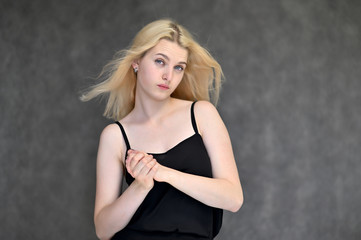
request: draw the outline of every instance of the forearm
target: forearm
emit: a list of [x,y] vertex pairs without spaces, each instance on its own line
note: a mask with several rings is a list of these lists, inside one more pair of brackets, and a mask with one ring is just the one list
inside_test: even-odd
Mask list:
[[226,179],[220,179],[204,177],[196,175],[185,173],[172,169],[164,167],[164,178],[161,180],[167,182],[174,187],[197,200],[209,206],[223,209],[235,212],[240,208],[243,202],[243,194],[242,189],[240,183],[233,183]]
[[94,220],[96,229],[97,236],[101,239],[109,239],[117,232],[123,229],[129,222],[136,211],[147,195],[150,189],[146,189],[135,181],[122,193],[122,194],[118,199],[111,204],[103,208],[97,215]]

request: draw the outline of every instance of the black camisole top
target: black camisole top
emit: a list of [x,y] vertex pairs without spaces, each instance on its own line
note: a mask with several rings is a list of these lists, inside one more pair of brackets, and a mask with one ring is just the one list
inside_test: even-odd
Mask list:
[[[207,239],[213,239],[218,233],[221,227],[223,211],[220,209],[208,206],[183,193],[167,183],[155,181],[153,187],[135,213],[127,226],[112,237],[113,240],[161,240],[165,239],[170,240],[175,239],[184,240]],[[194,101],[191,106],[191,120],[195,134],[182,141],[165,153],[157,154],[151,154],[160,164],[173,169],[187,173],[207,177],[212,177],[212,169],[210,160],[201,136],[198,132],[194,114]],[[128,150],[131,148],[125,131],[120,123],[116,122],[119,126],[123,135]],[[126,181],[129,186],[134,179],[126,170]]]

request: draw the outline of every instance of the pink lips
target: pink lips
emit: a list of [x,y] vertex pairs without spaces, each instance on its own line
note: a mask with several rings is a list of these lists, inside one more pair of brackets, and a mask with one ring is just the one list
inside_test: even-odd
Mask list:
[[165,84],[158,84],[157,86],[160,88],[164,90],[168,90],[169,88],[169,86]]

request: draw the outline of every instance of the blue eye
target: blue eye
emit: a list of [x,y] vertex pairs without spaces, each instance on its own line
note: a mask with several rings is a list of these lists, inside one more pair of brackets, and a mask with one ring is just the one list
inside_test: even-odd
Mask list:
[[157,59],[154,61],[158,64],[164,65],[164,61],[161,59]]
[[175,69],[179,71],[183,71],[185,69],[181,66],[175,66]]

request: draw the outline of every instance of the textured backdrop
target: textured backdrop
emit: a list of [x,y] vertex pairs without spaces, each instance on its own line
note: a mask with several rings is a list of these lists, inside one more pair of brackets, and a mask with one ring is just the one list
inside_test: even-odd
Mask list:
[[95,163],[99,133],[111,121],[102,117],[104,102],[96,101],[80,103],[79,92],[94,82],[94,78],[117,51],[127,46],[136,32],[147,23],[162,17],[171,17],[185,25],[222,65],[227,79],[218,108],[230,132],[246,201],[238,214],[225,213],[223,227],[218,240],[302,239],[333,240],[361,240],[361,156],[361,1],[341,0],[325,1],[298,0],[193,1],[189,0],[175,1],[158,0],[144,1],[31,0],[6,1],[0,0],[0,225],[0,239],[96,239],[92,220],[95,190]]

